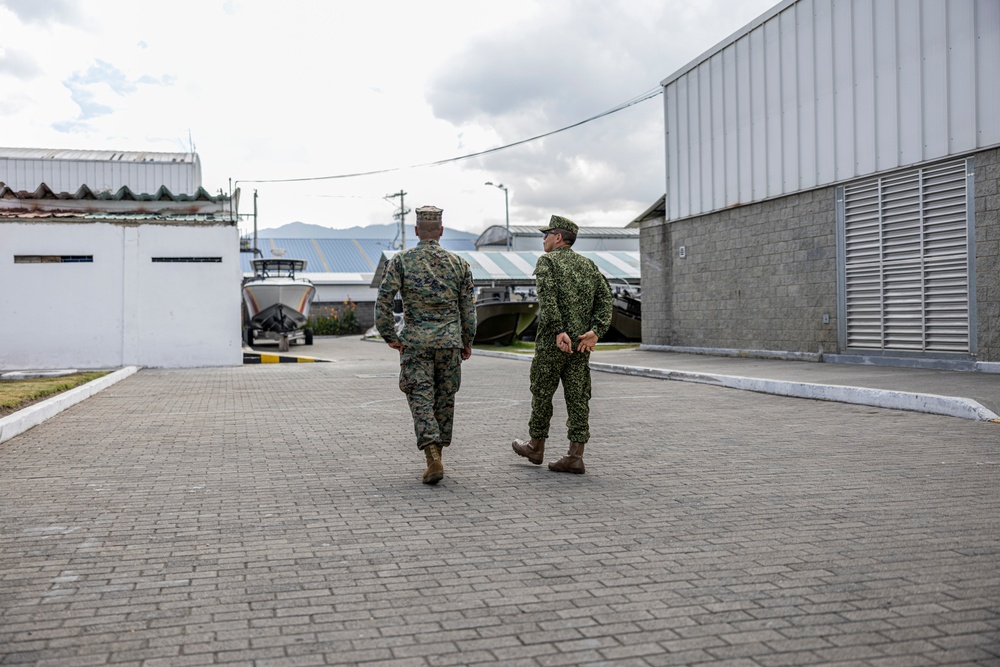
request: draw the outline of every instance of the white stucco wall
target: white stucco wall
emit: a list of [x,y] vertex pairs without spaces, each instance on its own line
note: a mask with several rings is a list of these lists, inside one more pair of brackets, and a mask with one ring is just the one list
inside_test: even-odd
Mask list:
[[[43,222],[0,222],[0,325],[0,370],[75,368],[115,368],[130,365],[153,367],[198,367],[242,364],[238,228],[231,225],[198,225]],[[93,255],[93,262],[69,263],[14,263],[14,255]],[[153,262],[152,257],[220,257],[219,263]]]

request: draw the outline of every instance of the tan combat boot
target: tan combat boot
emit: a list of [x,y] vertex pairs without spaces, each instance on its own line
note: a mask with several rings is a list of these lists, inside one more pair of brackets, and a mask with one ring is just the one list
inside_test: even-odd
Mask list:
[[437,484],[444,476],[444,471],[441,453],[443,453],[439,445],[433,444],[425,446],[424,451],[427,463],[427,467],[422,477],[423,484]]
[[555,462],[549,463],[549,469],[558,472],[568,472],[576,474],[585,474],[585,466],[582,458],[584,451],[585,443],[571,442],[569,448],[567,455]]
[[542,464],[543,460],[545,438],[532,438],[528,441],[515,439],[512,444],[513,451],[519,455],[526,458],[532,463],[536,465]]

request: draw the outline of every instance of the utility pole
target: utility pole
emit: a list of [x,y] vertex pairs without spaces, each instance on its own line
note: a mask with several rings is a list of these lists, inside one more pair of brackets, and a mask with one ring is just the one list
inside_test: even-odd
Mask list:
[[258,245],[258,212],[257,203],[258,195],[256,187],[254,190],[253,209],[253,257],[255,258],[262,253],[260,253]]
[[405,207],[405,202],[404,198],[407,193],[401,189],[399,192],[390,195],[386,195],[385,199],[391,199],[399,197],[400,201],[400,207],[398,213],[394,213],[394,218],[398,217],[400,221],[401,246],[401,250],[406,250],[405,239],[405,216],[409,211]]
[[505,199],[506,234],[506,250],[511,251],[511,237],[509,229],[510,225],[509,210],[509,197],[508,188],[502,184],[496,184],[492,182],[486,182],[485,185],[494,186],[504,191]]

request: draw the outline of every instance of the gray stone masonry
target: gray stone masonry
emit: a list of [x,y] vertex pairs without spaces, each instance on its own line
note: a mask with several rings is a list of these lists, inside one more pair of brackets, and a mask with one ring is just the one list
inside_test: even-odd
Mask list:
[[[643,342],[651,344],[714,348],[776,350],[792,352],[831,352],[836,350],[836,255],[833,187],[665,224],[647,224],[641,231],[641,253],[643,276]],[[681,245],[687,256],[680,258]]]
[[643,224],[640,230],[640,258],[642,282],[643,311],[642,324],[642,340],[651,343],[664,344],[671,339],[670,327],[673,320],[671,309],[671,264],[674,254],[668,251],[672,247],[669,238],[669,228],[661,219]]
[[1000,148],[978,154],[975,159],[976,273],[976,291],[978,323],[978,359],[985,361],[1000,361]]
[[[467,361],[457,407],[455,443],[445,451],[446,478],[436,487],[419,483],[425,459],[417,450],[406,402],[397,387],[398,355],[385,345],[337,337],[324,364],[264,364],[230,368],[141,371],[0,446],[0,665],[154,667],[185,665],[378,665],[387,667],[595,665],[842,665],[1000,665],[1000,562],[997,424],[595,372],[586,476],[556,474],[514,456],[509,441],[527,432],[529,363],[479,356]],[[557,399],[552,435],[561,434],[566,405]],[[548,461],[566,452],[562,436],[547,443]]]

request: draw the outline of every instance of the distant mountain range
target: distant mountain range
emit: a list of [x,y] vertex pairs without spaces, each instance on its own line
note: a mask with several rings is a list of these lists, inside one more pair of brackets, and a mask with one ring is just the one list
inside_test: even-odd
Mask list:
[[[306,238],[310,239],[329,238],[354,238],[395,239],[399,232],[399,225],[390,223],[365,226],[356,226],[345,229],[337,229],[297,221],[278,227],[258,230],[257,234],[258,238]],[[473,240],[478,238],[479,234],[450,229],[446,225],[443,236],[444,240],[468,239]],[[407,225],[407,240],[414,240],[413,225]]]

